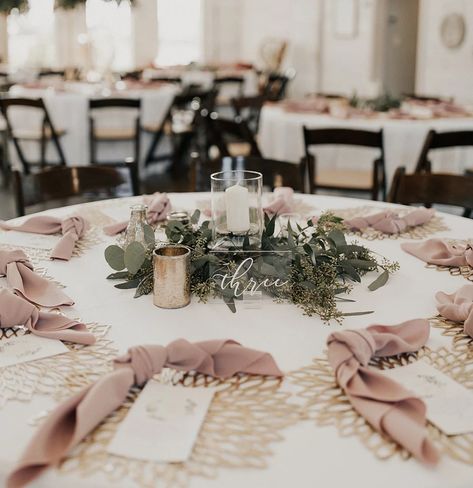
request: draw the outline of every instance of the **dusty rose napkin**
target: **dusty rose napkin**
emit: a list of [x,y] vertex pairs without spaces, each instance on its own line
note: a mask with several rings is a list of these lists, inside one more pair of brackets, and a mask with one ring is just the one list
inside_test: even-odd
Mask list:
[[[143,203],[148,206],[147,215],[147,220],[150,225],[165,220],[171,209],[171,203],[166,193],[156,193],[152,195],[143,196]],[[105,226],[104,229],[105,234],[112,236],[122,232],[127,228],[129,221],[125,221],[119,222]]]
[[31,303],[5,289],[0,289],[0,328],[7,328],[21,325],[30,330],[33,334],[47,338],[63,340],[88,345],[95,343],[95,336],[88,331],[85,325],[77,321],[70,319],[63,315],[40,311]]
[[0,275],[6,276],[8,284],[15,292],[30,302],[37,305],[48,307],[56,307],[66,305],[73,305],[74,301],[59,289],[57,285],[35,273],[33,266],[26,255],[22,250],[8,251],[0,251]]
[[469,266],[473,267],[473,250],[469,245],[459,244],[450,244],[441,239],[430,239],[420,243],[404,243],[400,246],[404,251],[430,264],[446,266]]
[[369,227],[387,234],[395,234],[403,232],[408,228],[422,225],[431,220],[435,213],[434,209],[419,208],[409,213],[401,218],[397,212],[388,210],[384,211],[365,217],[358,217],[351,219],[345,220],[345,224],[349,229],[363,231]]
[[61,233],[64,235],[52,251],[51,258],[53,259],[70,260],[76,242],[85,234],[89,226],[87,220],[80,216],[76,215],[63,219],[50,216],[35,216],[30,218],[20,225],[11,225],[0,220],[0,229],[35,233],[48,235]]
[[394,326],[373,325],[365,329],[344,331],[332,333],[327,340],[329,361],[336,374],[337,381],[348,397],[353,407],[376,430],[401,445],[420,461],[429,464],[435,464],[438,460],[439,456],[435,448],[428,438],[425,428],[426,420],[425,416],[426,408],[424,402],[391,379],[368,367],[371,358],[397,355],[403,353],[416,351],[424,345],[429,335],[429,325],[427,321],[419,319],[410,321]]
[[291,213],[293,210],[293,198],[294,190],[289,187],[276,187],[273,192],[273,197],[269,204],[265,206],[263,210],[267,213],[274,214]]
[[7,484],[9,488],[20,487],[33,480],[49,467],[55,465],[108,415],[121,405],[126,398],[129,388],[135,384],[142,385],[165,367],[186,371],[194,371],[215,377],[228,378],[239,372],[260,375],[283,376],[281,372],[270,354],[246,348],[231,340],[217,340],[193,343],[180,338],[165,347],[158,345],[136,346],[129,349],[127,354],[115,360],[113,371],[57,407],[49,416],[34,436],[13,472],[9,476]]
[[471,337],[473,337],[473,285],[469,284],[463,286],[456,292],[450,295],[443,292],[439,292],[435,295],[437,302],[437,309],[440,315],[449,320],[456,322],[464,322],[464,332]]

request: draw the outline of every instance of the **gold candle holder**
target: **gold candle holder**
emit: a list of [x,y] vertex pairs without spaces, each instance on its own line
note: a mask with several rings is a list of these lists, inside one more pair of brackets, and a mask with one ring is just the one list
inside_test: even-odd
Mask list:
[[173,309],[184,307],[190,303],[190,249],[182,245],[165,245],[154,250],[154,257],[153,261],[154,271],[154,293],[153,304],[161,308]]

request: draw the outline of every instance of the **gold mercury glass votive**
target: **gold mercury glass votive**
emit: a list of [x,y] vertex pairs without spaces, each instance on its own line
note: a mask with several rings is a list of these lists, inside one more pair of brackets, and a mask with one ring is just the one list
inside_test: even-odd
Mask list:
[[190,290],[190,249],[182,245],[165,245],[154,250],[153,262],[154,270],[154,293],[153,304],[159,307],[170,309],[180,308],[189,304],[191,295]]

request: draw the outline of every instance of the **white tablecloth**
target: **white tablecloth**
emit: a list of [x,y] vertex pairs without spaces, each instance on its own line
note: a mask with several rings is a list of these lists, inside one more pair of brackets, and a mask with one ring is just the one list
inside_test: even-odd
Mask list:
[[[168,84],[158,88],[124,90],[111,94],[110,91],[100,89],[96,86],[83,83],[69,83],[67,91],[57,91],[53,89],[47,89],[25,88],[21,86],[13,86],[10,92],[12,96],[31,98],[43,98],[55,127],[67,131],[61,140],[67,163],[71,165],[84,165],[89,164],[89,135],[88,102],[89,98],[100,98],[106,96],[117,96],[131,98],[140,98],[142,102],[142,125],[157,125],[162,121],[179,88]],[[133,156],[133,147],[131,142],[107,142],[99,144],[98,154],[100,159],[105,161],[109,160],[122,161],[129,156]],[[134,114],[127,110],[103,110],[104,114],[100,120],[107,126],[127,128],[133,123]],[[19,108],[12,110],[14,128],[27,129],[38,129],[38,119],[31,116],[32,112]],[[23,143],[28,155],[32,158],[39,159],[39,143]],[[141,153],[143,158],[151,139],[149,134],[143,133],[141,143]],[[50,146],[47,155],[50,160],[58,159],[55,152]],[[14,162],[16,155],[12,147],[11,154]]]
[[[165,310],[154,307],[150,296],[133,299],[134,290],[117,290],[105,277],[110,271],[103,257],[104,248],[114,239],[107,237],[107,242],[93,248],[80,257],[67,262],[45,262],[49,275],[67,285],[66,292],[76,300],[76,306],[66,313],[89,321],[111,324],[110,337],[122,352],[132,345],[147,343],[167,344],[171,340],[183,337],[191,341],[220,338],[233,338],[248,346],[270,352],[285,372],[310,364],[312,358],[323,355],[327,335],[341,327],[337,323],[327,327],[319,318],[305,316],[295,306],[269,303],[260,309],[240,309],[234,315],[223,305],[198,303],[194,298],[188,307],[177,310]],[[298,423],[284,432],[284,441],[272,445],[273,454],[266,469],[222,469],[216,480],[192,478],[191,487],[253,487],[344,488],[348,486],[368,488],[471,488],[473,480],[473,467],[453,461],[445,455],[438,467],[428,469],[414,460],[404,461],[398,458],[381,462],[355,438],[342,438],[334,427],[316,427],[312,421]],[[374,310],[373,315],[346,317],[342,328],[361,328],[373,323],[392,324],[418,317],[429,317],[436,313],[434,293],[440,290],[450,293],[467,283],[463,278],[425,268],[425,264],[400,250],[400,240],[386,239],[367,243],[371,249],[390,259],[399,261],[401,267],[385,287],[371,293],[367,289],[368,277],[355,287],[351,296],[357,303],[341,303],[342,310]],[[0,477],[4,476],[22,451],[35,429],[27,421],[54,402],[49,398],[38,396],[31,403],[10,402],[0,412]],[[33,485],[39,487],[133,487],[129,480],[121,478],[111,484],[96,476],[87,478],[60,475],[50,470]],[[313,213],[320,213],[323,209],[380,204],[350,199],[315,196],[297,197],[313,207]],[[461,238],[473,237],[473,221],[444,214],[445,221],[451,229],[440,235]],[[207,196],[200,194],[170,194],[174,208],[193,209],[198,201]],[[432,329],[428,345],[433,348],[451,345],[451,339],[441,336],[439,329]],[[128,203],[117,201],[114,208],[125,217],[128,213]],[[69,215],[71,208],[63,208],[48,212],[55,215]]]
[[[438,131],[473,130],[473,118],[458,118],[415,121],[386,119],[338,119],[331,116],[306,113],[295,113],[287,112],[280,107],[267,104],[262,110],[260,123],[259,138],[260,147],[265,157],[298,162],[305,153],[303,135],[303,126],[310,128],[333,128],[337,127],[375,130],[384,129],[385,159],[388,183],[390,182],[397,166],[406,166],[408,172],[414,170],[425,138],[430,128]],[[325,168],[369,169],[377,151],[362,148],[326,146],[314,149],[314,154],[318,155],[318,164]],[[473,148],[457,148],[432,151],[431,156],[434,171],[463,172],[466,167],[473,167]]]

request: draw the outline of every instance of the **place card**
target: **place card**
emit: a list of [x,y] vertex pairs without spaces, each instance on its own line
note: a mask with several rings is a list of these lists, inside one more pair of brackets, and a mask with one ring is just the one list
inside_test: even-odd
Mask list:
[[144,388],[118,429],[107,450],[110,454],[147,461],[162,462],[185,462],[190,456],[195,442],[214,394],[214,388],[193,388],[178,386],[165,385],[151,379]]
[[59,340],[45,338],[30,334],[23,334],[25,335],[15,336],[0,341],[0,368],[11,366],[18,364],[41,359],[69,352],[69,349]]
[[396,381],[422,399],[427,407],[427,417],[430,422],[435,425],[447,435],[458,435],[473,432],[473,417],[471,413],[473,409],[473,393],[469,390],[423,360],[420,360],[414,363],[404,366],[382,371],[381,373]]
[[37,249],[52,250],[63,236],[53,235],[46,235],[10,230],[12,231],[0,231],[0,244],[4,244]]

